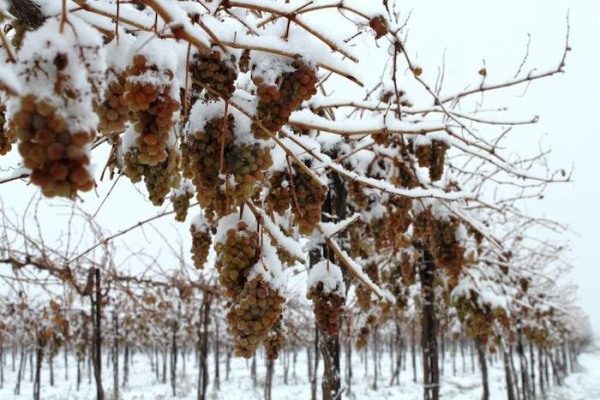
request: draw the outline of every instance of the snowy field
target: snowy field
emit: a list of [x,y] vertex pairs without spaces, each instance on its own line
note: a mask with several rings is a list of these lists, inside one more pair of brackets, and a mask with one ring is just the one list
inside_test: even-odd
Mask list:
[[[172,397],[169,383],[162,384],[150,369],[148,358],[142,354],[136,354],[130,373],[129,385],[122,389],[121,396],[122,400],[163,399],[196,399],[197,372],[190,354],[187,360],[185,374],[181,362],[178,367],[177,395]],[[390,368],[389,359],[382,358],[380,377],[377,390],[373,389],[373,372],[371,359],[367,371],[358,355],[354,360],[354,378],[350,395],[347,390],[343,398],[356,399],[391,399],[418,400],[422,399],[421,387],[412,381],[412,371],[410,365],[400,374],[401,385],[389,386]],[[250,377],[250,363],[239,359],[232,359],[230,379],[225,381],[225,360],[221,364],[221,381],[220,390],[215,390],[213,375],[214,359],[209,359],[210,374],[209,399],[220,400],[259,400],[264,398],[263,389],[265,368],[261,358],[258,362],[256,386]],[[600,352],[597,348],[580,355],[578,372],[571,374],[563,387],[554,387],[542,398],[550,400],[600,400]],[[70,363],[69,376],[66,380],[62,357],[57,357],[55,364],[55,386],[50,388],[47,364],[42,373],[42,400],[95,400],[95,387],[88,383],[87,368],[83,369],[82,387],[76,391],[74,364]],[[441,399],[479,400],[481,396],[479,372],[473,373],[469,358],[465,364],[467,373],[462,374],[462,360],[457,356],[457,375],[453,377],[451,360],[447,356],[442,381]],[[310,399],[310,385],[307,378],[306,359],[299,355],[295,373],[291,364],[289,370],[288,385],[283,384],[283,362],[276,363],[272,395],[274,400],[293,400]],[[8,362],[5,368],[4,386],[0,391],[0,399],[30,399],[32,392],[28,366],[19,397],[13,393],[16,376]],[[491,399],[505,399],[504,376],[501,363],[496,360],[490,364],[490,381]],[[106,397],[111,400],[112,370],[103,366]]]

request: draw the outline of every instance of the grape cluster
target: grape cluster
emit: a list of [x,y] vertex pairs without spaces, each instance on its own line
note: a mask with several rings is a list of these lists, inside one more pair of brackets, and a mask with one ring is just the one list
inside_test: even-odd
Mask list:
[[171,88],[170,83],[173,79],[173,72],[169,70],[161,70],[155,65],[149,63],[145,56],[138,54],[133,57],[133,63],[127,70],[127,79],[125,83],[125,100],[130,113],[130,117],[137,135],[136,145],[139,150],[137,162],[149,166],[155,166],[167,160],[169,151],[168,147],[169,135],[174,123],[174,113],[179,110],[179,102],[171,96]]
[[482,343],[487,343],[492,332],[492,327],[495,318],[491,307],[487,304],[478,301],[478,297],[472,290],[468,296],[461,296],[453,302],[456,309],[459,320],[465,325],[465,332],[469,337],[478,338],[484,342]]
[[[293,71],[288,72],[284,72],[279,76],[276,84],[272,84],[265,82],[262,76],[255,74],[252,78],[257,87],[257,94],[259,98],[256,117],[260,120],[262,126],[272,133],[276,133],[288,120],[291,113],[300,106],[301,102],[311,98],[316,92],[317,75],[315,69],[309,66],[300,60],[295,60],[292,65]],[[260,139],[265,139],[269,137],[258,125],[254,124],[252,130],[255,136]]]
[[446,152],[449,147],[446,143],[442,141],[434,140],[432,143],[432,147],[431,166],[429,170],[430,179],[433,181],[439,180],[442,176],[444,168],[445,156]]
[[419,182],[414,172],[411,168],[409,163],[403,158],[408,158],[408,155],[401,158],[394,159],[395,174],[392,176],[391,181],[394,185],[398,185],[407,188],[411,189],[419,186]]
[[257,251],[258,241],[258,232],[249,230],[246,222],[240,221],[236,227],[228,230],[224,241],[216,243],[215,249],[217,253],[216,268],[219,274],[219,281],[230,301],[230,307],[227,314],[229,329],[234,338],[236,355],[248,358],[252,356],[260,343],[267,338],[269,331],[274,328],[273,337],[266,346],[272,346],[270,354],[276,356],[278,339],[275,324],[280,320],[284,298],[266,281],[260,276],[247,279],[253,267],[260,268],[258,262],[260,257]]
[[270,330],[280,318],[284,301],[284,298],[266,282],[259,277],[246,282],[242,291],[236,298],[229,310],[227,316],[231,333],[234,337],[235,345],[235,352],[237,356],[249,358],[253,355],[261,341],[266,338]]
[[158,206],[162,205],[167,195],[172,188],[178,186],[180,179],[178,168],[180,157],[179,153],[174,150],[170,150],[165,160],[155,165],[148,165],[139,160],[144,157],[136,147],[124,155],[124,172],[134,183],[139,182],[143,178],[152,204]]
[[257,183],[261,181],[264,177],[264,173],[272,164],[272,160],[269,148],[258,143],[251,144],[233,145],[225,155],[225,161],[227,168],[227,172],[234,176],[236,185],[232,195],[234,199],[234,204],[240,204],[244,201],[252,197]]
[[205,124],[204,131],[199,131],[188,135],[181,145],[184,176],[191,178],[196,190],[197,199],[201,206],[222,215],[226,214],[225,194],[222,189],[222,181],[220,175],[220,161],[221,147],[227,148],[233,144],[234,117],[229,114],[225,122],[223,118],[215,118],[210,120]]
[[425,242],[429,240],[432,234],[432,226],[433,216],[430,209],[427,208],[416,215],[413,221],[413,237],[418,240]]
[[175,286],[178,290],[180,299],[181,299],[183,303],[190,303],[190,302],[193,298],[194,290],[192,286],[188,284],[187,284],[183,281],[178,281]]
[[282,171],[276,171],[271,176],[269,180],[269,191],[266,198],[268,208],[270,212],[276,212],[283,215],[290,206],[295,207],[294,203],[293,193],[289,179],[289,173]]
[[11,129],[6,126],[5,109],[4,105],[0,103],[0,155],[4,155],[8,153],[12,148],[12,143],[15,141],[14,134]]
[[387,212],[383,218],[374,219],[371,223],[371,228],[377,249],[396,249],[406,246],[404,232],[406,232],[412,221],[411,214],[412,201],[408,198],[396,196],[389,198],[385,205]]
[[429,167],[429,174],[431,181],[438,181],[442,176],[444,168],[445,154],[449,146],[444,141],[438,140],[432,140],[430,145],[426,145],[416,146],[414,150],[416,156],[420,167]]
[[356,348],[360,350],[366,347],[368,343],[368,341],[370,334],[370,327],[366,325],[363,325],[359,330],[355,344]]
[[[260,143],[234,143],[234,118],[230,113],[225,122],[223,118],[214,118],[206,122],[203,130],[187,136],[181,147],[184,158],[184,173],[191,178],[196,187],[197,199],[201,205],[220,216],[227,214],[231,207],[237,206],[252,197],[258,184],[264,177],[264,171],[270,167],[272,163],[270,148]],[[223,153],[222,164],[220,154]]]
[[414,146],[414,152],[417,158],[418,163],[420,167],[427,168],[425,167],[430,167],[431,163],[431,146],[429,145],[422,145],[418,146]]
[[171,200],[175,213],[175,220],[181,222],[185,221],[188,211],[190,205],[190,201],[193,196],[193,192],[188,190],[179,190],[173,192],[171,196]]
[[219,273],[219,281],[225,289],[225,294],[231,298],[235,298],[243,290],[249,270],[255,265],[258,260],[257,248],[258,242],[258,234],[254,231],[249,231],[247,225],[243,222],[239,222],[236,229],[228,229],[224,242],[217,242],[215,248],[217,253],[216,268]]
[[295,257],[283,247],[281,246],[275,246],[277,254],[278,257],[282,264],[286,265],[291,266],[295,265],[298,261],[299,260]]
[[375,144],[388,147],[392,142],[390,136],[390,134],[385,132],[377,132],[372,134],[371,135],[371,139],[372,138]]
[[81,360],[85,358],[90,341],[90,335],[88,325],[86,321],[83,316],[78,316],[73,334],[74,340],[72,340],[75,353],[78,360]]
[[[186,95],[187,99],[189,105],[194,106],[196,102],[200,99],[202,88],[199,84],[195,82],[191,82],[189,86],[189,90],[186,92],[185,88],[180,88],[180,104],[186,104]],[[187,121],[189,120],[189,112],[182,116],[184,120]]]
[[[371,295],[371,290],[362,284],[358,284],[356,288],[357,303],[358,303],[360,309],[365,312],[371,309],[372,304]],[[369,277],[371,281],[377,284],[379,283],[379,271],[376,263],[370,262],[365,266],[364,271]]]
[[537,328],[532,326],[528,326],[523,328],[523,335],[530,341],[538,346],[544,348],[542,347],[550,346],[552,342],[552,338],[550,334],[548,329],[542,328]]
[[249,71],[250,69],[250,51],[249,49],[245,49],[242,53],[239,60],[238,64],[240,72],[245,73]]
[[273,211],[282,214],[291,206],[297,224],[301,234],[310,234],[321,219],[321,209],[326,197],[326,188],[313,180],[310,175],[299,169],[293,164],[291,169],[294,175],[290,178],[288,173],[284,172],[277,172],[273,174],[270,180],[270,188],[267,194],[266,201],[269,211]]
[[326,188],[317,183],[306,173],[298,171],[294,177],[297,198],[300,209],[297,212],[295,219],[298,223],[300,233],[305,234],[310,234],[314,228],[319,223],[321,216],[321,209],[326,197]]
[[113,73],[112,78],[108,83],[104,93],[104,101],[95,106],[95,110],[100,120],[98,126],[98,131],[114,139],[115,135],[121,133],[124,129],[129,117],[129,113],[128,104],[125,98],[125,85],[126,79],[124,74],[119,74]]
[[14,114],[11,123],[20,142],[18,148],[23,160],[24,166],[32,170],[31,177],[31,182],[41,187],[43,194],[48,197],[59,196],[72,198],[80,191],[88,191],[92,189],[95,183],[88,169],[90,163],[87,146],[95,138],[95,133],[82,131],[76,132],[70,132],[66,121],[59,111],[45,99],[39,99],[33,95],[28,95],[21,98],[19,110]]
[[359,258],[369,258],[374,252],[374,241],[372,235],[368,230],[367,224],[363,221],[359,220],[353,224],[348,228],[349,236],[349,242],[350,246],[349,251],[351,257],[356,259]]
[[[380,319],[378,319],[376,315],[371,313],[367,316],[366,320],[359,330],[356,341],[356,346],[359,350],[363,348],[368,344],[369,337],[372,331],[377,329],[377,327],[380,323]],[[388,304],[387,302],[383,304]]]
[[518,283],[522,291],[525,293],[528,291],[530,284],[530,279],[523,277],[518,280]]
[[402,263],[397,260],[395,260],[388,264],[386,268],[382,270],[381,277],[386,289],[397,299],[400,292],[405,284],[402,274]]
[[445,269],[453,280],[457,280],[464,262],[464,256],[465,250],[461,243],[456,236],[456,232],[459,226],[459,222],[453,218],[446,219],[442,218],[437,218],[433,216],[430,209],[426,209],[418,214],[413,225],[413,230],[414,236],[422,241],[430,250],[438,266]]
[[225,99],[229,99],[235,90],[235,81],[237,77],[237,72],[235,69],[235,58],[232,54],[229,60],[224,60],[221,51],[214,50],[206,54],[195,54],[192,61],[189,66],[189,69],[193,79],[199,83],[202,89],[203,84],[221,95],[220,96],[207,90],[205,94],[205,99],[217,99],[221,97]]
[[402,282],[407,286],[411,285],[415,283],[416,275],[416,270],[415,261],[409,253],[403,253],[401,259],[400,265]]
[[192,258],[194,265],[198,270],[203,269],[205,264],[208,257],[209,249],[212,242],[212,238],[209,230],[207,225],[201,227],[194,224],[192,224],[190,228],[190,232],[192,237],[192,246],[191,248]]
[[276,360],[278,357],[280,351],[283,347],[285,343],[285,337],[283,329],[281,325],[281,318],[280,320],[272,327],[264,341],[264,346],[268,361],[269,360]]
[[324,290],[323,283],[319,281],[317,284],[310,288],[307,294],[307,298],[313,301],[314,311],[316,318],[317,325],[320,331],[331,336],[337,335],[340,327],[340,315],[343,313],[344,309],[345,298],[334,292],[327,292]]
[[389,212],[389,217],[391,230],[397,232],[406,232],[412,221],[411,211],[412,207],[412,199],[398,196],[394,196],[389,199],[387,207]]
[[368,205],[368,198],[365,192],[361,183],[355,180],[350,180],[347,184],[348,190],[348,194],[351,199],[358,209],[366,209]]
[[437,264],[448,271],[453,278],[458,278],[463,264],[464,256],[464,249],[456,237],[456,231],[458,226],[458,222],[454,220],[449,220],[434,218],[432,226],[431,250]]
[[410,287],[415,283],[416,271],[415,265],[419,262],[415,257],[420,253],[404,250],[399,253],[399,258],[394,259],[381,273],[381,280],[384,284],[386,289],[393,295],[395,301],[392,305],[386,301],[380,303],[382,309],[387,308],[389,312],[393,304],[397,309],[402,309],[407,306],[410,295]]
[[373,30],[375,33],[375,38],[378,39],[381,37],[385,36],[388,32],[388,27],[387,22],[383,16],[379,15],[374,17],[369,21],[369,25]]

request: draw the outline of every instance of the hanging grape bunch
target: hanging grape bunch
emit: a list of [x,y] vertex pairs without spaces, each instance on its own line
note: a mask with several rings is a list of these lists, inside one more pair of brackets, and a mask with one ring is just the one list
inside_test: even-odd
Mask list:
[[414,171],[412,170],[410,160],[409,162],[410,156],[407,151],[402,151],[402,154],[394,159],[393,162],[395,170],[393,175],[391,177],[391,182],[396,185],[409,189],[411,189],[419,186],[419,182],[415,175]]
[[457,219],[445,213],[441,207],[434,207],[438,205],[433,200],[424,209],[417,213],[413,226],[413,231],[415,239],[421,241],[431,252],[435,260],[436,264],[447,271],[453,282],[457,280],[465,261],[465,243],[468,239],[464,228]]
[[308,278],[308,285],[309,289],[306,297],[313,302],[314,312],[316,319],[317,325],[320,331],[332,336],[338,333],[340,325],[340,316],[344,313],[345,293],[345,285],[340,267],[327,260],[323,260],[311,267]]
[[6,124],[6,117],[5,112],[6,110],[4,104],[0,103],[0,155],[4,155],[8,153],[12,148],[12,144],[15,139],[13,130],[9,130]]
[[[235,118],[233,113],[228,114],[227,118],[217,116],[211,117],[207,120],[206,116],[218,115],[223,106],[221,102],[208,106],[198,103],[194,107],[190,116],[190,129],[181,146],[186,174],[191,175],[192,181],[196,187],[197,199],[202,206],[218,216],[226,215],[235,207],[252,197],[257,187],[257,183],[263,179],[264,173],[272,164],[270,143],[257,141],[247,132],[243,132],[244,127],[243,120]],[[240,127],[236,127],[236,121],[240,122]]]
[[493,331],[493,326],[495,318],[491,307],[486,303],[479,301],[479,295],[470,289],[468,292],[456,298],[453,303],[457,311],[457,315],[459,319],[464,325],[466,334],[470,337],[475,338],[479,338],[483,343],[487,343]]
[[448,271],[453,278],[457,279],[463,265],[465,249],[457,238],[456,232],[459,227],[459,222],[452,218],[447,219],[441,218],[434,218],[432,227],[431,250],[437,264]]
[[[246,282],[242,291],[236,298],[227,315],[231,333],[234,335],[236,355],[248,358],[252,356],[263,339],[268,338],[269,330],[280,318],[282,310],[282,306],[285,300],[277,291],[273,289],[269,283],[258,277]],[[277,351],[274,347],[268,351]],[[276,344],[271,342],[270,345]]]
[[236,228],[228,229],[224,242],[217,242],[215,246],[217,254],[216,268],[219,273],[219,282],[224,287],[226,295],[231,298],[235,298],[242,290],[249,271],[256,263],[258,259],[257,249],[258,245],[258,236],[257,232],[249,231],[246,222],[240,221]]
[[125,84],[126,80],[124,72],[119,71],[109,70],[107,87],[104,93],[104,101],[96,105],[95,110],[100,120],[98,127],[99,132],[105,135],[115,142],[116,136],[124,130],[129,117],[129,112],[125,96]]
[[[301,234],[309,235],[321,219],[321,209],[326,197],[326,188],[316,181],[307,173],[297,167],[296,163],[291,163],[291,168],[285,171],[277,171],[271,176],[270,181],[269,190],[266,197],[266,204],[269,212],[276,212],[283,215],[289,207],[294,217],[294,221],[297,225]],[[310,166],[310,162],[308,160],[304,163]]]
[[194,265],[197,269],[203,269],[208,257],[209,249],[212,242],[212,238],[210,228],[200,213],[193,221],[190,227],[190,231],[192,238],[192,246],[191,248],[192,258]]
[[174,82],[174,73],[172,69],[155,64],[143,54],[137,54],[133,56],[132,64],[127,71],[127,80],[125,86],[125,97],[136,134],[135,145],[137,152],[137,162],[144,165],[154,166],[167,160],[168,152],[169,137],[174,121],[174,113],[179,110],[179,103],[174,95],[177,91]]
[[275,171],[271,176],[269,180],[269,191],[266,198],[268,207],[271,212],[276,212],[283,216],[290,206],[295,207],[294,202],[294,197],[291,185],[290,177],[288,171]]
[[206,100],[217,100],[220,98],[229,99],[235,90],[235,81],[237,77],[236,64],[236,60],[233,54],[224,55],[220,49],[216,48],[205,54],[194,54],[193,58],[189,66],[190,73],[196,84],[198,84],[201,91],[204,90]]
[[415,251],[414,247],[411,246],[396,253],[382,269],[381,274],[381,280],[384,286],[394,298],[396,307],[402,309],[407,306],[410,295],[410,288],[415,283],[417,270],[416,266],[420,261],[420,254]]
[[388,24],[385,18],[386,17],[380,16],[382,15],[378,15],[376,16],[371,18],[369,22],[369,25],[373,30],[375,34],[375,38],[378,39],[384,36],[389,32],[388,29]]
[[[224,215],[226,206],[225,192],[221,189],[220,168],[220,161],[221,147],[227,148],[233,141],[233,131],[234,117],[230,113],[227,118],[214,118],[206,122],[202,129],[195,132],[189,132],[187,136],[181,145],[184,172],[187,177],[191,178],[196,190],[197,199],[201,206],[215,212],[219,215]],[[193,110],[197,110],[197,104]]]
[[[348,187],[349,197],[355,210],[363,213],[364,221],[369,225],[362,236],[372,239],[375,251],[390,250],[394,251],[407,246],[409,241],[407,231],[412,221],[412,198],[385,193],[363,187],[359,182],[349,182]],[[413,183],[406,179],[413,174],[404,175],[407,171],[403,168],[404,162],[377,155],[368,164],[367,173],[369,177],[376,179],[388,179],[396,185],[410,189],[406,185]],[[364,247],[364,244],[356,243],[358,245]],[[350,161],[347,168],[351,168]],[[353,235],[359,235],[358,231]]]
[[257,183],[263,179],[264,173],[272,164],[272,160],[269,147],[256,143],[232,146],[225,156],[225,162],[227,166],[227,171],[235,178],[235,186],[232,191],[233,201],[236,205],[240,204],[253,196]]
[[250,49],[246,49],[242,51],[238,64],[238,65],[240,72],[245,73],[249,71],[250,69]]
[[[269,132],[276,133],[288,120],[292,112],[298,108],[304,100],[309,100],[316,92],[317,75],[315,69],[299,59],[295,59],[291,64],[270,60],[266,63],[260,63],[254,66],[252,73],[252,78],[257,87],[257,94],[259,98],[256,117]],[[257,138],[264,139],[270,137],[257,124],[253,124],[252,131]],[[273,79],[273,70],[281,70],[280,75]]]
[[374,241],[366,223],[360,219],[348,228],[350,250],[349,248],[349,253],[354,259],[362,258],[366,259],[373,255],[375,250]]
[[412,221],[411,213],[412,203],[411,199],[398,196],[391,196],[386,194],[382,196],[381,201],[383,206],[384,214],[381,218],[377,218],[370,221],[370,225],[371,231],[375,240],[377,250],[390,249],[396,250],[405,247],[408,243],[405,233],[410,225]]
[[[79,38],[79,34],[88,33],[91,28],[76,20],[64,34],[59,34],[59,22],[54,19],[48,19],[44,26],[27,34],[20,54],[19,75],[30,90],[19,97],[11,98],[10,125],[19,141],[18,149],[23,159],[23,165],[31,170],[31,182],[41,187],[43,195],[50,197],[57,196],[73,198],[80,191],[89,191],[96,185],[89,169],[89,157],[90,143],[95,139],[95,127],[98,120],[92,108],[93,89],[90,83],[93,79],[92,72],[85,63],[89,58],[100,57],[100,43],[96,35],[85,36],[83,43]],[[102,68],[103,63],[99,60],[97,68]]]
[[298,257],[293,255],[282,246],[277,246],[276,244],[275,248],[276,246],[277,255],[282,264],[283,264],[287,266],[292,266],[303,260],[299,260]]
[[432,223],[433,217],[431,207],[426,207],[422,210],[418,209],[414,210],[415,214],[413,221],[413,237],[414,241],[420,241],[426,243],[431,238],[432,232]]
[[[356,288],[357,303],[358,303],[360,309],[364,312],[369,311],[372,305],[371,294],[370,289],[359,283]],[[377,284],[379,283],[379,275],[378,266],[375,262],[370,262],[365,266],[364,270],[367,275],[371,280],[373,282]]]
[[72,344],[74,351],[77,360],[83,360],[87,353],[88,347],[90,343],[90,335],[88,322],[86,313],[81,312],[75,317],[72,338]]
[[171,200],[175,213],[175,220],[181,222],[185,221],[188,211],[190,205],[190,201],[194,193],[192,184],[187,180],[182,180],[177,188],[173,190],[171,196]]
[[25,166],[32,170],[31,181],[42,188],[42,193],[46,196],[72,197],[79,191],[90,191],[94,186],[94,181],[89,172],[89,158],[86,148],[94,137],[94,133],[84,131],[73,133],[68,131],[67,122],[59,114],[58,110],[47,101],[38,99],[31,94],[22,98],[19,111],[14,115],[13,124],[20,142],[18,148]]
[[125,96],[127,77],[127,63],[123,60],[127,60],[130,52],[135,51],[133,45],[134,38],[129,35],[121,35],[120,37],[113,40],[106,46],[108,67],[104,77],[106,84],[103,100],[95,104],[95,110],[99,118],[98,131],[108,137],[113,143],[117,142],[118,135],[124,131],[126,123],[129,119],[129,113],[128,102]]
[[443,176],[445,157],[446,152],[449,147],[443,140],[432,139],[422,136],[420,136],[413,141],[413,150],[417,158],[419,166],[429,168],[429,174],[431,181],[437,181]]
[[364,325],[362,326],[361,326],[358,332],[355,344],[356,348],[360,350],[361,349],[365,348],[367,346],[371,331],[370,332],[370,328],[368,325]]
[[[123,170],[133,182],[139,182],[143,177],[151,202],[155,205],[162,205],[170,189],[178,186],[180,179],[179,170],[180,155],[175,147],[175,137],[173,126],[179,106],[176,96],[178,89],[177,82],[174,78],[175,63],[164,54],[162,58],[150,54],[165,52],[157,44],[153,48],[153,41],[144,46],[139,46],[143,53],[134,54],[130,65],[127,69],[127,79],[125,83],[125,98],[132,124],[123,135],[121,151]],[[137,40],[144,44],[146,38],[143,36]]]
[[278,261],[275,248],[270,245],[270,239],[266,236],[259,236],[259,233],[236,215],[233,214],[220,220],[215,248],[217,253],[216,268],[219,274],[219,282],[222,286],[225,294],[230,300],[230,307],[227,314],[227,319],[230,331],[234,337],[236,355],[250,358],[260,343],[267,338],[269,331],[280,318],[283,304],[285,300],[279,293],[280,288],[277,283],[281,278],[281,265]]
[[380,324],[380,320],[371,311],[367,316],[359,330],[355,344],[358,349],[364,348],[368,343],[369,338],[371,333],[372,332],[378,328],[376,327]]
[[268,361],[269,360],[277,360],[279,353],[285,344],[285,340],[284,327],[283,329],[281,317],[278,322],[273,326],[269,332],[267,337],[264,342],[264,346]]
[[387,207],[388,209],[390,224],[390,228],[392,232],[402,233],[406,232],[412,222],[411,207],[412,209],[412,199],[398,196],[391,196],[388,201]]
[[[149,194],[149,198],[152,203],[157,206],[162,205],[167,195],[171,189],[178,186],[180,181],[180,177],[178,168],[181,157],[177,150],[170,148],[167,154],[167,159],[155,165],[144,164],[139,162],[139,152],[136,148],[131,148],[123,153],[123,171],[134,183],[139,182],[143,178]],[[127,138],[133,136],[132,131],[126,131],[124,137]]]
[[411,247],[402,252],[401,257],[400,263],[401,275],[401,281],[407,286],[414,284],[416,278],[417,264],[419,262],[418,257],[418,253],[414,252],[414,248]]
[[349,205],[354,212],[365,212],[364,217],[360,219],[348,227],[349,243],[349,253],[351,257],[355,259],[362,258],[366,259],[373,255],[375,249],[373,236],[368,218],[369,216],[370,206],[378,196],[374,196],[367,191],[358,181],[348,181],[347,185]]
[[360,182],[352,180],[347,183],[348,195],[356,209],[362,210],[368,208],[369,200],[367,194],[366,194],[362,184]]

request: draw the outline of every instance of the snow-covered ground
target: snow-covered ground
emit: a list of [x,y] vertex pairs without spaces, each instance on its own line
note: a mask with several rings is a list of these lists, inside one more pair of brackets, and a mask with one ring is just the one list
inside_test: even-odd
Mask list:
[[597,345],[596,348],[590,350],[579,357],[579,370],[571,375],[566,379],[566,383],[563,387],[555,388],[548,398],[550,400],[595,400],[600,399],[600,349]]
[[[178,367],[177,396],[172,397],[170,386],[157,380],[150,368],[146,355],[136,354],[130,374],[130,383],[122,390],[121,400],[196,399],[197,372],[191,354],[187,361],[185,375],[181,362]],[[401,385],[389,386],[390,368],[389,359],[384,357],[381,361],[381,370],[377,390],[373,389],[373,367],[370,359],[367,374],[359,356],[353,359],[354,376],[350,397],[347,392],[344,398],[357,399],[389,399],[420,400],[422,396],[420,384],[412,382],[412,371],[409,365],[401,374]],[[230,379],[225,381],[225,361],[221,365],[221,390],[215,390],[213,375],[214,359],[209,359],[210,376],[209,399],[218,400],[246,400],[263,399],[264,364],[259,358],[256,387],[250,377],[250,364],[243,360],[233,358]],[[569,376],[564,387],[554,387],[544,398],[550,400],[600,400],[600,351],[596,349],[581,355],[579,371]],[[69,378],[66,380],[62,357],[57,357],[55,364],[55,386],[50,388],[47,364],[42,373],[42,400],[91,400],[95,398],[95,387],[88,383],[87,368],[83,370],[83,382],[80,390],[76,391],[74,363],[70,362]],[[477,400],[481,399],[480,379],[478,372],[472,373],[470,359],[465,360],[466,373],[462,373],[462,360],[457,357],[457,375],[453,376],[451,360],[446,358],[441,394],[443,399],[462,400]],[[272,398],[276,400],[297,400],[310,398],[310,385],[307,379],[306,359],[299,355],[295,373],[290,365],[288,384],[284,386],[282,361],[276,364]],[[32,392],[32,384],[29,379],[29,367],[26,372],[19,397],[13,394],[16,377],[9,363],[5,368],[4,386],[0,391],[0,399],[30,399]],[[501,362],[497,361],[490,366],[490,379],[491,399],[505,399],[504,378]],[[104,365],[104,379],[107,399],[111,399],[112,371]]]

